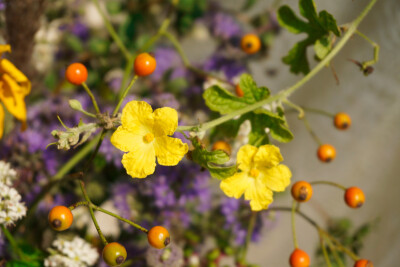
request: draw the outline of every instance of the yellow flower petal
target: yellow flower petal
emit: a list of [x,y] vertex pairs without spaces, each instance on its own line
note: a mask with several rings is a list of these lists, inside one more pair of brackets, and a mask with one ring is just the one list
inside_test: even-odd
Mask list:
[[143,139],[144,137],[140,135],[132,134],[132,132],[128,131],[122,126],[120,126],[116,130],[111,137],[111,143],[116,147],[122,151],[127,152],[133,151],[135,148],[141,145],[141,143],[144,143]]
[[256,165],[256,168],[259,168],[264,167],[269,168],[278,165],[283,159],[279,148],[273,145],[264,145],[259,147],[257,152],[255,156],[254,157],[254,161]]
[[254,178],[248,177],[248,175],[244,172],[237,172],[232,176],[225,179],[221,181],[220,186],[220,188],[227,196],[236,198],[236,199],[240,198],[247,188],[252,181],[250,180]]
[[133,134],[141,135],[143,136],[149,132],[152,132],[154,122],[153,113],[152,107],[147,103],[143,101],[131,101],[123,108],[122,115],[121,119],[122,125],[125,129]]
[[144,178],[149,175],[154,173],[156,164],[155,162],[156,160],[154,148],[152,144],[144,144],[143,144],[134,148],[130,153],[124,154],[122,159],[122,163],[126,170],[128,174],[134,178]]
[[15,80],[6,73],[3,73],[0,79],[0,99],[3,103],[9,112],[20,121],[26,121],[26,109],[24,99],[24,95],[23,91]]
[[[2,138],[4,129],[4,119],[5,113],[4,115],[4,110],[1,104],[0,105],[0,139]],[[1,50],[1,46],[0,48]]]
[[270,189],[274,191],[280,192],[285,190],[286,188],[290,183],[290,179],[292,175],[290,169],[285,165],[282,164],[271,168],[261,168],[260,170],[260,174],[259,178],[262,182],[265,185]]
[[0,60],[0,73],[6,73],[12,77],[19,85],[19,92],[17,92],[23,96],[25,96],[30,93],[31,89],[31,84],[27,77],[19,70],[8,60],[7,59],[4,59]]
[[9,45],[0,45],[0,58],[4,52],[9,52],[10,54],[11,50],[11,46]]
[[239,150],[237,156],[237,164],[239,164],[238,168],[243,171],[249,171],[252,167],[253,163],[253,159],[257,152],[257,147],[250,145],[243,145]]
[[176,110],[172,108],[167,107],[163,107],[163,108],[156,109],[153,114],[154,114],[154,126],[153,131],[155,136],[158,137],[158,136],[173,135],[178,125],[178,115]]
[[272,203],[273,199],[273,194],[271,190],[266,187],[260,179],[253,179],[253,181],[249,183],[247,188],[245,192],[245,198],[246,200],[250,200],[250,204],[252,211],[259,211],[265,209],[267,209],[270,204]]
[[179,139],[166,136],[156,137],[154,144],[155,151],[158,163],[165,166],[172,166],[177,165],[188,151],[188,144],[184,143]]

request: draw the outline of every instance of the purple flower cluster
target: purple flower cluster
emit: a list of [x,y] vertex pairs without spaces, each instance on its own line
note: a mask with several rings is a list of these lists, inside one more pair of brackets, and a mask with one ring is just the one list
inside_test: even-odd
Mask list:
[[216,12],[212,13],[209,20],[207,20],[210,29],[212,34],[216,37],[226,40],[230,39],[230,38],[239,36],[243,33],[242,32],[240,25],[237,23],[233,17],[225,13],[221,12]]
[[217,52],[216,54],[215,54],[206,61],[203,67],[205,71],[211,72],[220,71],[218,72],[223,72],[228,80],[232,81],[233,78],[238,76],[243,73],[247,71],[243,63],[237,60],[230,58],[229,58],[224,55],[222,55]]
[[158,47],[154,52],[154,56],[157,62],[157,67],[150,77],[152,80],[157,82],[161,81],[165,74],[170,70],[170,80],[181,78],[186,76],[186,70],[180,57],[178,53],[174,49],[166,47]]

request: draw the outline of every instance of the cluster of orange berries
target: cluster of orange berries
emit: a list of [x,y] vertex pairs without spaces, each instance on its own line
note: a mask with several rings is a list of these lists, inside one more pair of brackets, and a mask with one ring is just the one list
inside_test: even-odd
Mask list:
[[[63,231],[68,229],[72,225],[73,219],[73,215],[71,211],[68,207],[62,206],[54,206],[51,210],[48,216],[48,220],[50,225],[54,230],[59,231]],[[120,244],[116,242],[112,242],[107,244],[103,249],[102,256],[105,262],[110,266],[118,266],[122,264],[126,260],[127,254],[125,247]],[[156,226],[147,231],[147,238],[150,245],[158,249],[162,249],[166,247],[170,242],[170,235],[167,229],[161,226]]]
[[[318,158],[323,162],[327,163],[333,160],[336,156],[336,151],[334,147],[332,145],[328,144],[323,144],[318,148],[317,153]],[[349,128],[351,124],[351,118],[347,113],[339,112],[334,117],[334,121],[333,119],[334,125],[335,127],[340,130],[345,130]]]
[[[311,184],[305,181],[299,181],[294,183],[291,189],[291,194],[294,199],[298,202],[306,202],[310,200],[313,194],[313,189]],[[365,200],[365,196],[363,192],[360,188],[356,187],[350,187],[345,190],[344,198],[345,202],[349,207],[354,208],[359,208],[364,204]],[[289,262],[292,267],[308,267],[310,264],[310,258],[306,252],[300,249],[296,248],[291,254]],[[372,262],[364,259],[355,261],[354,267],[373,267]]]
[[[148,53],[141,53],[135,58],[134,65],[134,71],[137,76],[146,76],[152,74],[156,68],[156,60],[153,56]],[[88,72],[86,67],[80,63],[71,63],[67,68],[65,75],[66,79],[71,83],[75,85],[80,85],[86,81],[88,76]]]

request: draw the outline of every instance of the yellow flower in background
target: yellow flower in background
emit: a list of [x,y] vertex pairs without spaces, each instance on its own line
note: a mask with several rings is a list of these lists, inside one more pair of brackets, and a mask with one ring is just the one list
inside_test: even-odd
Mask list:
[[273,145],[264,145],[258,148],[251,145],[245,145],[239,149],[237,156],[237,161],[238,167],[241,172],[238,172],[232,176],[225,179],[219,184],[221,189],[228,197],[240,198],[244,194],[246,200],[250,200],[250,206],[253,211],[259,211],[263,209],[267,209],[273,200],[273,191],[284,191],[286,187],[290,184],[291,172],[288,167],[282,164],[278,164],[284,159],[281,154],[279,148]]
[[2,137],[4,128],[4,113],[3,105],[14,117],[22,122],[22,129],[26,129],[26,108],[24,100],[25,96],[30,92],[31,88],[31,84],[27,77],[13,65],[10,61],[6,59],[2,59],[1,57],[4,52],[11,52],[11,47],[8,45],[0,45],[0,114],[0,138]]
[[183,143],[180,139],[169,137],[169,135],[173,135],[178,125],[178,115],[176,110],[168,107],[159,108],[153,112],[152,108],[148,103],[141,101],[131,101],[123,108],[121,120],[122,124],[113,134],[111,138],[111,143],[119,149],[129,153],[123,154],[122,163],[128,174],[134,178],[143,178],[155,172],[156,159],[159,165],[172,166],[177,165],[188,151],[188,145]]

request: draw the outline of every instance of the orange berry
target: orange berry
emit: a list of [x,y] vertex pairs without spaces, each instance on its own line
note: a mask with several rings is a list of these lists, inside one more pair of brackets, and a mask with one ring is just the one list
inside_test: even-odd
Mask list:
[[356,261],[354,265],[354,267],[373,267],[373,263],[370,261],[365,259],[361,259],[361,260]]
[[318,148],[317,155],[320,160],[327,163],[331,161],[335,158],[336,154],[336,150],[335,149],[332,145],[328,144],[323,144]]
[[334,124],[336,128],[340,130],[344,130],[348,129],[351,125],[351,118],[347,113],[339,112],[341,113],[337,113],[334,118]]
[[148,238],[148,243],[149,241],[150,245],[154,247],[154,248],[161,249],[165,248],[170,242],[170,235],[167,229],[161,226],[156,226],[152,228],[151,228],[147,234]]
[[152,74],[156,68],[156,61],[154,57],[147,53],[141,53],[135,58],[134,65],[134,70],[137,76],[146,76]]
[[120,265],[126,260],[127,254],[125,247],[120,244],[116,242],[114,242],[107,244],[104,248],[102,254],[102,256],[105,262],[110,266],[118,266]]
[[292,186],[291,191],[292,196],[296,201],[301,202],[306,202],[312,197],[313,191],[311,184],[305,181],[298,181]]
[[365,200],[365,196],[363,192],[360,188],[356,187],[349,187],[345,192],[344,198],[347,205],[352,208],[358,208],[362,206],[364,204]]
[[81,84],[87,80],[88,74],[86,67],[83,64],[79,63],[73,63],[68,66],[66,71],[65,74],[66,79],[71,83],[76,85],[80,85]]
[[239,84],[237,84],[235,88],[236,95],[239,97],[243,97],[244,95],[244,93],[242,89],[241,89]]
[[261,46],[261,42],[259,37],[257,35],[253,34],[247,34],[243,36],[241,40],[241,47],[244,52],[248,54],[252,54],[256,53],[260,50]]
[[224,141],[217,141],[213,144],[212,148],[213,152],[215,150],[221,150],[225,151],[229,156],[231,153],[231,148],[230,144]]
[[310,263],[310,259],[308,255],[305,251],[299,249],[295,249],[292,253],[289,260],[291,267],[309,267]]
[[48,218],[50,225],[54,230],[59,231],[63,231],[69,228],[71,225],[73,221],[73,215],[70,209],[64,206],[54,206],[49,213]]

